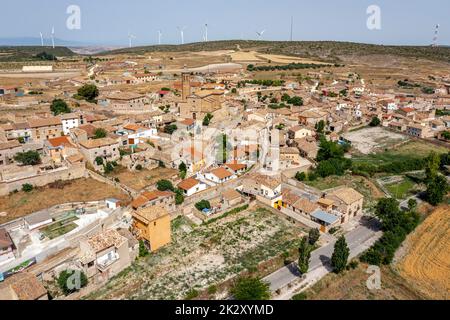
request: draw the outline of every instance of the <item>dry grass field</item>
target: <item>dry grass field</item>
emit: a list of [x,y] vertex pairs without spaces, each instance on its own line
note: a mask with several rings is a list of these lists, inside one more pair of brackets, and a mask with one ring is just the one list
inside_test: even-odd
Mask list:
[[126,202],[130,201],[129,197],[117,189],[92,179],[78,179],[65,183],[63,189],[53,188],[49,186],[38,188],[29,193],[22,192],[22,191],[5,196],[0,197],[0,213],[4,213],[0,217],[0,223],[4,223],[34,212],[56,205],[71,202],[95,201],[113,197],[122,200]]
[[157,168],[150,170],[145,170],[133,172],[130,171],[125,168],[121,168],[116,172],[112,175],[116,178],[119,178],[120,182],[133,189],[139,191],[148,187],[155,185],[158,180],[163,179],[169,179],[173,176],[178,174],[178,171],[173,169],[167,168]]
[[[212,286],[218,286],[247,270],[256,270],[260,262],[267,261],[282,254],[283,252],[296,250],[303,232],[283,218],[267,210],[259,208],[250,208],[235,214],[229,215],[207,225],[195,226],[182,216],[172,221],[172,243],[157,252],[136,261],[133,265],[111,280],[102,288],[86,297],[88,299],[127,299],[152,300],[183,299],[192,290],[202,291]],[[222,293],[216,292],[223,298]]]
[[432,299],[443,299],[448,300],[450,297],[450,206],[446,205],[438,208],[432,213],[428,217],[407,240],[406,244],[407,252],[403,259],[398,263],[397,267],[400,274],[419,291]]
[[389,267],[381,267],[381,289],[373,290],[368,289],[366,283],[371,274],[366,273],[368,266],[361,263],[355,270],[346,271],[338,275],[331,273],[326,276],[305,292],[308,300],[314,300],[418,300],[426,298],[416,291]]

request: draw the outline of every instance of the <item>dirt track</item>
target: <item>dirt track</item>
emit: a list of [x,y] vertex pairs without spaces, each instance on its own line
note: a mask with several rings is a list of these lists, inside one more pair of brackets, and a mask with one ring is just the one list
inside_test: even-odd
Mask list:
[[406,245],[408,250],[404,258],[397,266],[401,276],[408,280],[417,290],[423,293],[432,299],[444,299],[448,300],[450,297],[450,206],[446,205],[438,208],[420,225],[407,241]]

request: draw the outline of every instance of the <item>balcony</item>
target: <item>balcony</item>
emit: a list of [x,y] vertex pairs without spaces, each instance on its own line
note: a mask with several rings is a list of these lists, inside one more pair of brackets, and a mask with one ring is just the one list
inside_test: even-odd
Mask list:
[[117,261],[119,260],[119,255],[115,252],[113,252],[103,257],[97,259],[96,265],[98,269],[102,272],[104,272],[113,264]]

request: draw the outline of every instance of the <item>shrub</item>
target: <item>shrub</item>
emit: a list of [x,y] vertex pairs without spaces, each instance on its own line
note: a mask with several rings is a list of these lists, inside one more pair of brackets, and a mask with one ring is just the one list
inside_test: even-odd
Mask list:
[[196,203],[195,206],[199,211],[203,211],[205,209],[211,209],[211,207],[210,202],[206,200],[202,200],[202,201]]
[[27,192],[27,193],[32,191],[34,187],[33,186],[33,185],[26,183],[28,184],[23,184],[22,187],[22,191]]
[[70,270],[66,270],[61,272],[57,280],[58,285],[64,293],[66,295],[73,293],[79,290],[84,287],[88,284],[88,280],[85,274],[81,271]]
[[29,151],[25,152],[21,152],[17,153],[14,157],[14,160],[23,164],[24,165],[36,165],[41,163],[41,159],[39,153],[35,151]]
[[159,180],[156,185],[158,190],[161,191],[174,191],[174,187],[171,181],[162,179],[164,180]]
[[185,297],[185,300],[191,300],[197,298],[199,294],[197,290],[193,289],[192,289],[188,291]]
[[293,300],[306,300],[307,298],[307,294],[304,292],[300,292],[302,293],[299,293],[293,296],[292,299]]
[[140,240],[139,243],[139,257],[144,257],[148,255],[149,253],[149,252],[143,240]]
[[213,294],[217,293],[217,286],[213,285],[212,285],[210,286],[209,286],[207,290],[208,294],[213,295]]
[[238,300],[266,300],[270,299],[270,292],[269,285],[261,280],[257,278],[249,277],[244,277],[238,279],[235,284],[231,290],[233,297]]

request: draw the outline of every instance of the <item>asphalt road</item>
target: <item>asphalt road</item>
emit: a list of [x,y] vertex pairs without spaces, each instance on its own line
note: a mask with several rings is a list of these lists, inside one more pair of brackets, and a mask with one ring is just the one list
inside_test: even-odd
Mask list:
[[[351,255],[359,252],[361,246],[368,240],[374,237],[379,230],[378,223],[374,220],[369,221],[357,227],[348,233],[345,237],[350,250]],[[295,263],[293,263],[280,269],[263,279],[268,282],[269,282],[271,291],[273,292],[284,287],[290,283],[298,279],[300,276]],[[334,246],[336,239],[327,245],[312,252],[311,256],[309,272],[314,270],[325,265],[328,271],[332,271],[330,264],[331,257],[334,250]]]

